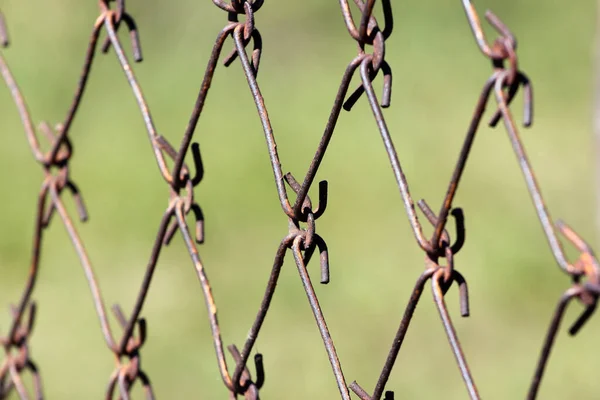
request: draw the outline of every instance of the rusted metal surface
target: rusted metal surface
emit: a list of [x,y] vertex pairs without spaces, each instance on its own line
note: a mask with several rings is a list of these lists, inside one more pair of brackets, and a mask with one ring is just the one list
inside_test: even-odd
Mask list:
[[[140,363],[140,353],[146,337],[147,322],[141,315],[161,251],[180,232],[204,295],[219,374],[230,398],[258,399],[266,376],[260,354],[254,355],[254,372],[250,371],[248,362],[270,306],[286,253],[291,252],[326,351],[342,399],[350,399],[352,392],[362,399],[393,399],[394,393],[385,389],[409,326],[426,284],[430,281],[434,301],[470,398],[480,398],[444,298],[454,284],[459,292],[461,317],[470,315],[466,278],[455,268],[455,258],[465,242],[465,221],[462,209],[454,207],[453,202],[475,138],[490,97],[495,97],[497,107],[487,123],[493,127],[502,121],[511,142],[551,250],[559,267],[570,277],[571,285],[560,299],[545,340],[527,397],[535,399],[566,307],[575,298],[586,307],[569,332],[574,336],[595,311],[600,289],[599,263],[590,247],[565,222],[553,222],[546,207],[513,118],[510,104],[521,88],[524,96],[524,126],[530,126],[533,118],[532,82],[519,68],[515,39],[508,28],[490,11],[484,17],[500,35],[491,45],[484,35],[478,13],[469,0],[461,0],[478,48],[492,65],[491,76],[483,85],[445,196],[436,215],[424,199],[415,204],[382,111],[391,103],[392,70],[386,59],[386,41],[394,30],[391,0],[381,0],[383,26],[372,15],[376,0],[338,1],[350,37],[358,44],[358,53],[349,63],[344,73],[321,139],[306,173],[301,181],[283,170],[277,150],[275,136],[257,79],[263,43],[254,15],[264,6],[264,0],[212,0],[228,20],[217,36],[191,116],[178,149],[156,131],[152,116],[130,62],[116,32],[124,24],[129,31],[133,60],[142,61],[140,39],[134,18],[126,12],[125,1],[99,0],[99,17],[94,23],[74,97],[63,121],[53,126],[43,121],[36,130],[24,98],[0,52],[0,72],[17,108],[34,158],[43,170],[44,176],[38,196],[30,272],[20,301],[12,310],[12,325],[1,341],[5,355],[0,371],[0,397],[4,398],[14,390],[20,398],[43,398],[41,375],[28,350],[28,343],[34,323],[36,307],[32,297],[38,275],[43,236],[53,217],[64,226],[83,267],[105,342],[115,359],[116,367],[110,376],[104,397],[128,399],[131,387],[139,381],[148,400],[154,398],[151,382]],[[326,211],[328,191],[326,180],[318,183],[318,201],[316,207],[308,195],[333,134],[342,109],[349,111],[363,96],[370,106],[417,243],[425,255],[425,271],[418,277],[383,367],[371,394],[355,381],[348,385],[311,278],[307,269],[316,250],[319,255],[320,283],[326,284],[330,281],[327,244],[316,231],[316,222]],[[203,179],[203,165],[198,145],[192,142],[196,126],[201,116],[222,51],[229,38],[234,49],[221,60],[228,67],[238,58],[261,120],[279,199],[289,230],[276,249],[271,273],[256,317],[240,350],[233,343],[227,347],[234,365],[228,363],[206,266],[200,257],[198,246],[204,239],[204,215],[194,196],[194,189]],[[88,219],[81,192],[71,178],[69,161],[73,153],[70,128],[82,101],[102,30],[108,35],[101,47],[102,52],[114,52],[139,107],[159,171],[169,190],[168,207],[162,217],[133,309],[126,315],[117,304],[111,308],[120,326],[120,334],[111,327],[98,281],[82,240],[63,202],[65,191],[74,197],[80,221]],[[559,233],[579,251],[579,258],[571,263],[564,253]],[[8,35],[3,16],[0,12],[0,44],[8,47]],[[425,237],[417,207],[434,230],[431,238]],[[383,92],[380,100],[373,89],[373,80],[382,75]],[[23,381],[26,370],[32,377],[34,394],[29,394]],[[446,228],[450,215],[455,221],[454,242]],[[48,150],[42,150],[37,131],[46,138]],[[192,234],[186,216],[191,213],[196,221]],[[357,74],[361,83],[349,93],[351,82]],[[190,151],[194,165],[183,162]],[[361,12],[357,19],[350,11],[355,7]]]

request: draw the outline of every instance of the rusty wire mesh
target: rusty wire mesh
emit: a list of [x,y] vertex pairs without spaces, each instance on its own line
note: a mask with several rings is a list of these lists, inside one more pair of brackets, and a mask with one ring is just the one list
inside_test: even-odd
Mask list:
[[[297,178],[282,168],[270,119],[257,79],[262,52],[262,38],[254,17],[265,4],[263,0],[213,0],[228,22],[217,35],[191,117],[177,148],[157,132],[148,106],[116,30],[129,29],[133,60],[142,61],[140,39],[134,17],[126,11],[125,1],[99,0],[99,17],[95,21],[75,95],[63,121],[55,126],[45,122],[35,128],[25,100],[2,54],[0,58],[0,71],[18,111],[34,158],[42,168],[44,176],[38,198],[31,268],[21,299],[12,310],[12,324],[1,340],[5,355],[0,371],[0,397],[5,398],[15,390],[20,398],[44,398],[41,374],[28,345],[36,314],[36,304],[32,298],[39,269],[43,235],[54,217],[65,227],[84,269],[106,345],[115,358],[116,366],[108,380],[105,398],[129,398],[132,386],[137,382],[141,384],[148,399],[154,398],[151,381],[140,362],[140,352],[146,338],[146,324],[142,311],[161,251],[178,233],[183,239],[204,296],[216,357],[218,371],[230,398],[257,399],[266,378],[261,354],[254,354],[252,374],[248,365],[276,288],[285,255],[291,252],[321,336],[341,398],[349,400],[352,392],[362,399],[394,399],[394,392],[385,388],[425,285],[429,283],[447,337],[470,397],[476,399],[480,397],[444,299],[445,294],[455,284],[459,293],[461,316],[469,316],[468,287],[464,276],[455,268],[454,259],[465,243],[465,222],[462,210],[452,205],[489,98],[493,96],[496,102],[488,123],[492,128],[502,122],[508,135],[556,263],[568,277],[570,285],[559,300],[544,342],[527,395],[528,400],[536,397],[566,307],[574,298],[584,305],[584,310],[568,331],[575,335],[594,312],[600,292],[599,264],[592,250],[576,232],[562,221],[553,221],[546,207],[509,106],[521,88],[524,99],[523,125],[529,128],[533,119],[532,85],[528,77],[519,67],[514,36],[498,17],[488,11],[484,17],[498,33],[499,37],[490,43],[484,35],[478,13],[469,0],[461,1],[480,52],[492,65],[491,76],[484,83],[445,196],[436,214],[424,199],[416,203],[424,218],[433,228],[432,237],[426,237],[383,113],[391,103],[392,67],[386,60],[386,41],[394,30],[391,0],[380,1],[384,17],[381,26],[374,15],[375,0],[354,0],[354,6],[343,0],[339,2],[348,33],[358,46],[358,53],[349,63],[343,75],[321,140],[305,175]],[[425,257],[425,271],[418,277],[376,384],[352,381],[348,384],[306,265],[314,258],[320,265],[320,284],[329,283],[328,245],[316,230],[316,221],[327,211],[328,183],[323,180],[316,185],[317,199],[314,203],[309,194],[342,110],[350,111],[356,102],[363,97],[367,100],[383,142],[415,238]],[[290,229],[277,246],[272,268],[261,304],[244,343],[225,346],[221,337],[216,304],[207,274],[211,267],[204,264],[197,249],[204,239],[204,213],[194,198],[194,189],[203,179],[203,164],[198,144],[191,143],[220,59],[226,67],[238,62],[241,66],[262,124],[280,204]],[[104,53],[112,49],[132,90],[143,118],[159,171],[169,191],[168,206],[161,220],[142,283],[132,310],[126,314],[117,304],[112,309],[123,333],[117,334],[110,324],[100,287],[82,240],[63,201],[66,192],[74,199],[80,221],[87,221],[87,209],[69,168],[73,147],[69,133],[84,93],[98,45]],[[559,234],[576,248],[580,256],[574,261],[567,260]],[[0,42],[7,48],[9,39],[4,16],[0,13]],[[33,394],[29,394],[23,380],[24,372],[29,372],[33,380]],[[378,78],[382,80],[383,93],[379,99],[372,84]],[[450,215],[455,221],[455,232],[452,239],[446,227]],[[234,48],[222,58],[221,54],[229,38]],[[49,143],[43,151],[37,132]],[[360,83],[350,91],[354,75],[359,77]],[[355,6],[361,13],[354,18],[351,10]],[[184,161],[191,152],[191,166]],[[227,349],[234,364],[227,362]],[[190,213],[194,222],[188,223]]]

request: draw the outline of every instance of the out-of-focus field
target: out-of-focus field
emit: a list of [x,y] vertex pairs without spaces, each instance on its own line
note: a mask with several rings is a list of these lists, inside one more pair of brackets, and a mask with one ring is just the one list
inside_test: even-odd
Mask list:
[[[554,262],[502,125],[495,129],[481,128],[455,204],[464,208],[468,241],[454,262],[469,281],[472,317],[460,320],[456,290],[450,291],[447,301],[480,392],[485,399],[511,399],[524,397],[556,302],[569,283]],[[363,97],[351,113],[344,112],[317,178],[330,182],[329,208],[316,226],[330,248],[331,284],[316,289],[349,384],[355,379],[371,392],[415,281],[423,269],[423,255],[413,238],[371,111]],[[219,67],[194,139],[200,143],[207,174],[195,191],[206,217],[206,243],[199,248],[215,293],[225,343],[243,344],[262,296],[277,245],[287,230],[287,220],[279,205],[260,122],[238,61],[229,68]],[[168,189],[159,175],[135,100],[112,52],[97,57],[84,101],[71,133],[75,151],[70,170],[88,205],[90,222],[77,225],[96,270],[107,306],[117,302],[130,312],[168,196]],[[490,7],[517,35],[520,67],[533,79],[536,121],[522,136],[553,217],[562,217],[595,246],[596,205],[593,194],[592,65],[595,5],[591,0],[575,1],[475,1],[481,15]],[[384,112],[415,199],[425,198],[437,211],[481,87],[491,72],[490,64],[477,49],[459,0],[449,1],[393,2],[395,27],[385,53],[394,73],[392,107]],[[267,2],[255,17],[265,45],[258,79],[268,107],[284,169],[300,179],[305,174],[323,130],[344,69],[356,53],[356,45],[347,32],[336,1]],[[34,296],[40,307],[31,345],[32,356],[41,369],[48,399],[102,398],[114,361],[104,344],[83,272],[63,227],[55,220],[45,237],[39,283]],[[152,379],[158,398],[227,398],[220,380],[201,290],[179,234],[162,255],[144,312],[150,335],[142,351],[143,367]],[[215,37],[228,17],[209,1],[128,1],[127,7],[139,25],[145,60],[134,67],[160,132],[178,145],[190,114]],[[93,1],[7,1],[0,3],[11,35],[11,48],[3,51],[21,87],[35,121],[61,122],[72,99],[91,29],[98,11]],[[340,396],[292,258],[288,256],[273,304],[256,346],[265,357],[266,383],[261,395],[266,399],[328,399]],[[0,305],[18,301],[29,265],[36,195],[42,180],[41,168],[33,161],[17,113],[5,85],[0,85],[0,114],[3,143],[0,147],[0,183],[3,188],[0,216]],[[402,399],[463,399],[468,397],[427,288],[388,385]],[[594,318],[576,338],[568,337],[563,326],[541,389],[540,399],[598,398],[598,355],[592,350],[600,327],[600,318]],[[0,329],[5,335],[9,322],[9,311],[0,314]],[[582,308],[574,304],[564,322],[571,323]],[[521,97],[512,108],[520,121]],[[120,35],[131,54],[124,26]],[[67,195],[69,210],[75,215],[74,205]],[[308,269],[317,277],[315,262]]]

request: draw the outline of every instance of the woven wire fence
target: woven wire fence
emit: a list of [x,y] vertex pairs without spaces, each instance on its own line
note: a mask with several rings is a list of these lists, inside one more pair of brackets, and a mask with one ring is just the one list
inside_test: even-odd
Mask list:
[[[340,9],[350,41],[357,44],[357,54],[350,55],[320,141],[304,176],[285,171],[277,150],[276,137],[258,79],[263,43],[258,15],[261,9],[272,5],[262,0],[213,0],[216,15],[220,11],[225,25],[216,37],[191,116],[179,142],[173,144],[158,132],[132,62],[142,62],[142,40],[134,16],[127,12],[124,0],[101,0],[73,98],[60,124],[34,123],[27,102],[4,56],[0,52],[0,71],[20,117],[34,159],[44,172],[38,195],[31,265],[20,300],[11,309],[13,320],[1,339],[5,354],[0,369],[0,398],[16,393],[21,398],[44,398],[43,371],[29,347],[36,315],[35,289],[40,268],[44,234],[51,224],[64,226],[83,268],[106,347],[113,354],[116,366],[107,376],[106,398],[129,398],[133,385],[140,384],[147,399],[154,399],[152,366],[140,363],[148,327],[142,313],[162,250],[173,240],[182,240],[203,294],[215,353],[215,373],[222,379],[224,397],[257,399],[268,375],[276,379],[278,371],[265,371],[261,354],[256,352],[255,345],[272,303],[286,254],[293,258],[333,373],[341,399],[394,399],[394,391],[387,384],[425,286],[430,286],[441,322],[470,398],[481,398],[444,297],[450,289],[458,293],[461,317],[469,316],[469,294],[466,277],[455,266],[455,258],[466,242],[464,211],[453,204],[476,135],[482,123],[505,128],[556,265],[565,273],[565,290],[557,304],[535,365],[526,399],[536,398],[566,308],[573,299],[584,306],[577,320],[569,322],[569,333],[574,336],[594,313],[600,291],[599,263],[589,245],[565,222],[551,218],[524,146],[510,105],[517,96],[523,96],[523,128],[533,125],[533,93],[530,78],[521,68],[516,51],[517,43],[510,29],[490,10],[484,14],[485,21],[496,30],[498,37],[490,42],[482,30],[482,19],[469,0],[461,0],[469,26],[483,59],[491,64],[490,74],[481,91],[441,205],[434,209],[424,200],[414,201],[383,111],[390,106],[392,97],[392,67],[386,58],[386,42],[395,29],[391,0],[339,0]],[[329,249],[316,223],[326,213],[328,202],[328,182],[315,180],[343,110],[350,112],[358,101],[367,102],[372,112],[374,129],[378,129],[418,248],[424,255],[425,271],[414,276],[416,281],[383,364],[371,366],[380,371],[376,382],[366,382],[360,377],[347,377],[334,344],[335,332],[330,332],[314,285],[330,283]],[[238,89],[251,92],[263,130],[283,221],[287,221],[288,231],[274,247],[275,253],[270,274],[265,271],[266,289],[244,342],[233,344],[224,343],[217,314],[218,301],[208,280],[212,266],[201,259],[205,214],[193,195],[203,179],[204,167],[199,145],[193,141],[218,65],[241,69],[248,85]],[[70,162],[76,142],[70,133],[80,105],[86,101],[85,89],[98,51],[116,58],[140,110],[164,188],[167,206],[158,227],[142,282],[133,288],[138,291],[131,311],[115,305],[110,309],[119,326],[113,326],[94,269],[75,220],[86,221],[89,215]],[[0,41],[5,48],[9,46],[10,15],[0,14]],[[565,242],[577,249],[578,257],[569,260],[563,248]],[[127,29],[131,42],[123,45],[116,31]],[[76,215],[64,204],[65,198],[74,200]],[[374,81],[383,88],[381,95],[373,88]],[[375,17],[374,8],[380,7],[381,21]],[[434,233],[426,237],[424,225]],[[312,260],[313,273],[306,269]]]

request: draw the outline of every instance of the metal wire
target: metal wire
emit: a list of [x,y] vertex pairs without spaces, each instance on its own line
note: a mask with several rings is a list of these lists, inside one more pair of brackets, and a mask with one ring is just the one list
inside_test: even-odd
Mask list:
[[[502,120],[512,145],[551,250],[558,265],[571,278],[571,285],[561,297],[551,322],[526,399],[535,399],[566,307],[575,298],[586,307],[569,332],[573,335],[579,331],[595,310],[600,292],[600,266],[591,248],[565,223],[551,220],[509,106],[522,87],[524,97],[524,126],[530,126],[533,118],[532,82],[519,68],[515,38],[498,17],[488,11],[484,16],[500,35],[492,44],[486,40],[477,11],[469,0],[461,1],[479,50],[492,64],[492,74],[483,86],[445,195],[437,216],[423,199],[416,204],[433,228],[432,238],[426,238],[382,110],[391,103],[392,70],[386,59],[386,41],[394,30],[391,0],[381,0],[384,19],[383,29],[373,15],[376,0],[354,0],[354,6],[346,0],[338,0],[349,36],[358,43],[358,53],[349,63],[344,73],[320,142],[301,184],[291,173],[283,172],[269,115],[257,79],[263,43],[254,15],[263,7],[263,0],[213,0],[214,4],[227,14],[227,24],[217,35],[191,116],[178,149],[156,131],[151,113],[129,60],[116,33],[123,22],[129,31],[134,61],[142,61],[140,40],[135,20],[126,10],[124,1],[98,0],[100,14],[94,23],[77,88],[63,122],[53,127],[45,121],[35,128],[25,100],[0,51],[0,72],[16,106],[35,160],[42,166],[44,176],[38,196],[30,273],[18,305],[12,307],[12,323],[6,336],[0,338],[5,357],[0,367],[0,398],[5,398],[14,390],[22,400],[31,397],[22,381],[25,370],[32,374],[34,398],[43,399],[42,379],[28,349],[36,314],[36,305],[32,298],[39,270],[43,235],[56,212],[67,232],[83,267],[106,344],[115,357],[116,367],[110,376],[105,397],[128,399],[132,386],[139,380],[147,399],[154,399],[151,381],[141,367],[140,352],[146,337],[147,324],[141,314],[161,251],[179,231],[197,275],[204,296],[219,373],[230,398],[257,399],[266,378],[261,354],[254,356],[255,374],[251,373],[247,365],[273,297],[286,254],[291,251],[325,348],[342,399],[350,399],[352,390],[360,399],[393,399],[394,391],[384,391],[426,283],[431,280],[433,298],[469,395],[473,399],[480,398],[444,299],[453,284],[458,285],[461,316],[470,315],[466,278],[454,268],[454,258],[465,242],[465,222],[462,210],[452,205],[474,141],[490,97],[495,96],[497,107],[488,124],[493,127]],[[355,381],[348,385],[307,267],[314,253],[318,250],[322,285],[330,282],[328,248],[324,239],[316,232],[316,222],[327,209],[327,181],[318,184],[318,206],[314,208],[309,193],[333,134],[342,109],[349,111],[364,94],[371,109],[395,178],[415,239],[425,255],[425,270],[417,280],[378,379],[371,395]],[[278,245],[264,295],[246,340],[239,351],[236,345],[227,346],[235,367],[228,366],[217,315],[217,309],[205,266],[196,247],[204,241],[204,214],[194,198],[194,189],[203,179],[203,165],[198,145],[192,142],[196,126],[202,113],[222,50],[230,37],[235,48],[222,60],[226,67],[239,60],[262,125],[281,207],[288,221],[289,231]],[[63,202],[65,188],[74,197],[81,222],[87,220],[87,211],[77,185],[71,180],[69,162],[73,152],[69,129],[81,104],[102,31],[108,35],[100,49],[105,53],[112,48],[139,107],[159,170],[169,189],[169,204],[160,222],[147,266],[133,309],[128,316],[116,304],[112,308],[122,333],[118,336],[110,325],[100,288],[82,240]],[[573,262],[567,261],[558,232],[579,251],[579,258]],[[9,42],[4,17],[0,12],[0,44],[5,48]],[[383,94],[379,100],[372,83],[380,73],[383,77]],[[453,243],[446,227],[450,215],[455,219],[455,237]],[[49,143],[49,150],[43,151],[36,131],[42,132]],[[195,218],[194,238],[185,217],[191,212]],[[357,71],[361,83],[349,94],[350,84]],[[191,150],[193,163],[192,169],[183,161]],[[361,15],[356,24],[351,11],[355,5]],[[294,200],[289,199],[287,186],[296,195]],[[167,159],[174,163],[171,171],[167,166]]]

